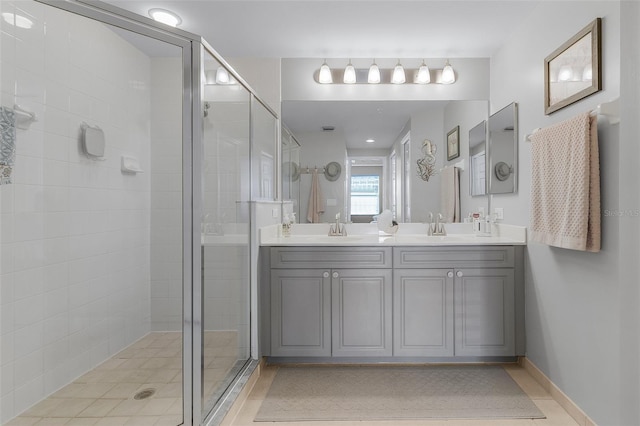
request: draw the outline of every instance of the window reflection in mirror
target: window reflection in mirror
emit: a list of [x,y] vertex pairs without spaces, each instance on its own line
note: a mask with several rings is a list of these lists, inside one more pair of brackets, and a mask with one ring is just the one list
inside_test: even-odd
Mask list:
[[350,215],[350,220],[355,223],[369,223],[385,208],[384,201],[386,195],[384,190],[385,162],[384,158],[371,157],[357,158],[351,157],[349,160],[350,166],[348,207]]

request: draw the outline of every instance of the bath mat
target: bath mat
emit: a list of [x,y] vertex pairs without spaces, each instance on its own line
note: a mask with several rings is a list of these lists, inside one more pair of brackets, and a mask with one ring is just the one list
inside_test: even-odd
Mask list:
[[254,421],[280,421],[349,420],[353,421],[403,419],[473,419],[546,418],[543,414],[501,366],[470,365],[460,366],[408,366],[388,367],[366,366],[300,366],[280,368]]

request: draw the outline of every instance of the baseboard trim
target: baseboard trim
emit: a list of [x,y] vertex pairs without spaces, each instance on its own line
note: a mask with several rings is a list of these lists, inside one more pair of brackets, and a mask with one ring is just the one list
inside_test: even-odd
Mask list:
[[581,426],[597,426],[597,424],[584,413],[577,404],[576,404],[556,385],[530,360],[526,357],[520,357],[517,363],[521,366],[541,385],[562,408]]

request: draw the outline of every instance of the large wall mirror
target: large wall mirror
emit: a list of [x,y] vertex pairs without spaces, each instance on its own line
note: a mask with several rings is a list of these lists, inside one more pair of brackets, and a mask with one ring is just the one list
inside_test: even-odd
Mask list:
[[488,186],[490,194],[501,194],[517,192],[518,156],[518,110],[517,103],[512,103],[491,115],[489,119],[488,131],[489,139],[489,159],[487,171],[488,177]]
[[[426,222],[429,212],[441,213],[441,172],[444,167],[464,163],[464,169],[459,171],[461,216],[465,217],[471,212],[488,209],[488,197],[479,193],[472,199],[469,195],[469,130],[478,123],[488,120],[488,101],[415,101],[282,101],[282,121],[298,144],[293,147],[294,154],[285,159],[287,147],[283,145],[283,199],[291,200],[300,222],[307,223],[307,208],[311,184],[311,171],[317,168],[319,172],[319,182],[325,203],[321,222],[332,222],[338,212],[344,220],[356,222],[370,216],[368,210],[362,215],[363,208],[369,206],[391,210],[396,221]],[[418,161],[423,155],[424,140],[433,142],[436,173],[426,181],[418,174]],[[456,126],[460,127],[459,157],[447,162],[446,136],[448,131]],[[336,176],[324,173],[326,166],[337,162],[341,167],[342,173]]]

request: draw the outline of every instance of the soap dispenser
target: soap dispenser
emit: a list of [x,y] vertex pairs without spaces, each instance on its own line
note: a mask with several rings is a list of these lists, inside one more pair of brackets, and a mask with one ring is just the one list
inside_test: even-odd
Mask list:
[[484,231],[485,235],[487,236],[491,236],[492,232],[492,219],[491,214],[487,214],[485,218]]

